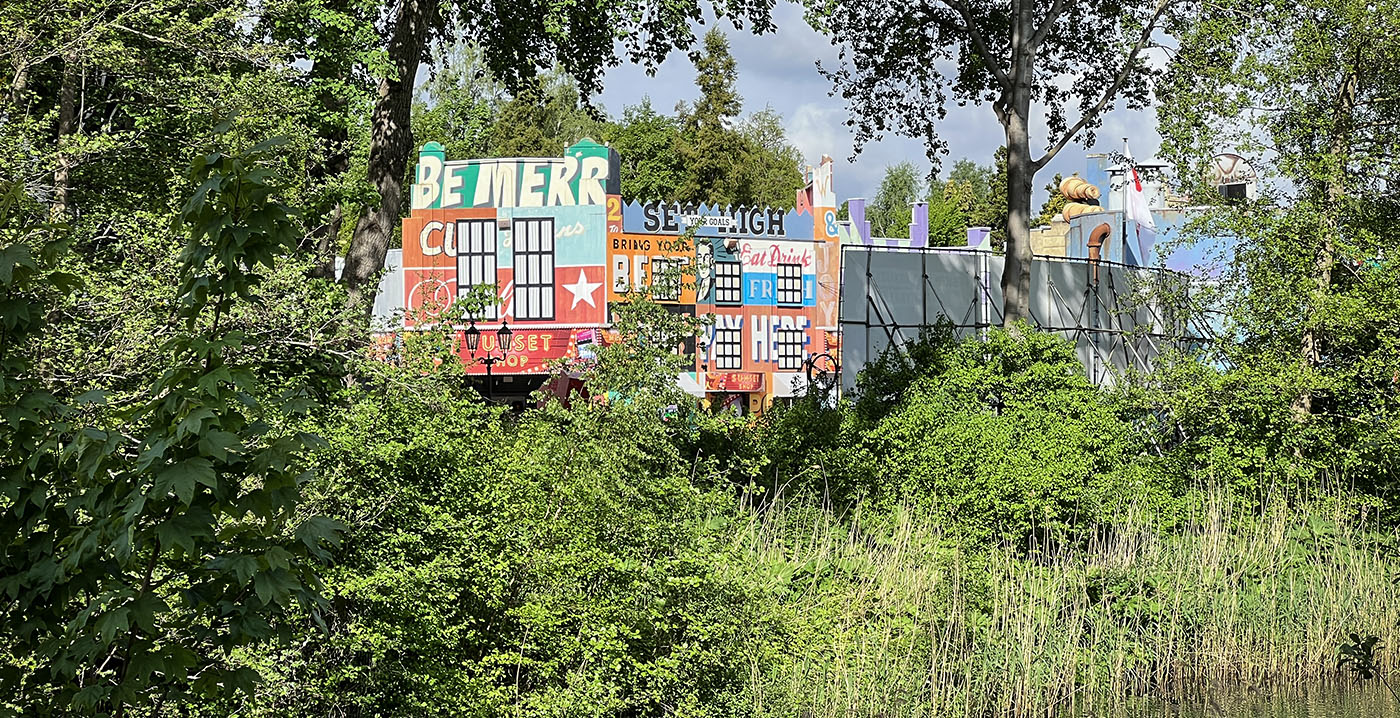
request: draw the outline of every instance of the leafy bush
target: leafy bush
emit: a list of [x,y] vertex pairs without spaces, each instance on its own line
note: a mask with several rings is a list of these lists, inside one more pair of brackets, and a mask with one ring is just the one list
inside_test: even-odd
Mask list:
[[727,494],[698,488],[691,480],[691,466],[653,411],[628,404],[551,406],[514,420],[429,377],[359,390],[329,433],[329,447],[320,456],[319,507],[348,525],[343,554],[327,580],[332,606],[326,635],[308,629],[306,645],[297,653],[254,658],[275,676],[262,703],[269,714],[498,715],[513,709],[524,715],[656,715],[683,709],[698,716],[720,711],[742,687],[759,606],[739,581],[717,573],[725,516],[735,508]]
[[996,539],[1019,542],[1039,531],[1061,531],[1111,520],[1122,500],[1163,496],[1165,487],[1158,467],[1144,456],[1147,437],[1120,414],[1120,407],[1088,382],[1070,344],[1054,336],[1024,330],[1016,334],[993,330],[985,341],[968,340],[939,352],[924,352],[939,357],[936,365],[916,374],[893,408],[861,437],[864,450],[858,460],[877,468],[870,475],[873,495],[930,509],[966,530],[976,540]]

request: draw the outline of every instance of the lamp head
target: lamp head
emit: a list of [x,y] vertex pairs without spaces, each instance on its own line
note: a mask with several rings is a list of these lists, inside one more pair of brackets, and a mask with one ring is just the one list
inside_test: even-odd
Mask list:
[[478,349],[481,331],[477,329],[473,320],[469,326],[464,332],[464,341],[473,359]]
[[503,320],[501,328],[497,332],[497,344],[501,349],[501,355],[503,358],[509,353],[513,332]]

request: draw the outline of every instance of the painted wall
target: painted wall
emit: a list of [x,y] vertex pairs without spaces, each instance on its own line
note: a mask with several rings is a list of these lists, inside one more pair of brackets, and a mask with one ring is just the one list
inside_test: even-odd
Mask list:
[[[507,360],[493,369],[496,374],[541,374],[556,360],[587,357],[609,325],[613,307],[635,292],[650,290],[652,299],[683,315],[714,315],[714,321],[699,340],[681,348],[695,356],[695,371],[679,379],[693,393],[718,401],[742,393],[750,411],[765,409],[775,397],[791,396],[805,376],[803,361],[814,354],[839,352],[840,233],[830,157],[807,169],[807,185],[797,193],[795,208],[693,206],[660,202],[625,204],[620,200],[617,154],[586,139],[568,149],[562,158],[516,158],[452,161],[435,142],[424,146],[416,169],[411,215],[403,222],[402,295],[406,327],[433,321],[491,265],[499,309],[476,318],[482,336],[478,353],[496,351],[494,332],[504,320],[515,333]],[[521,260],[521,251],[549,256],[549,316],[528,315],[526,308],[540,304],[541,260]],[[739,267],[739,291],[731,297],[718,297],[716,266]],[[719,366],[717,332],[738,332],[738,357]],[[674,295],[654,291],[657,278],[678,271],[680,286]],[[485,372],[462,348],[469,372]]]
[[[406,326],[435,319],[449,303],[468,292],[472,267],[489,268],[493,262],[497,307],[476,318],[483,335],[478,354],[495,351],[495,331],[504,320],[515,333],[506,361],[493,367],[496,374],[537,374],[546,372],[551,361],[578,356],[578,334],[605,325],[607,294],[607,191],[616,187],[616,153],[587,139],[569,148],[564,158],[446,161],[438,144],[429,142],[419,155],[411,214],[403,223],[403,302]],[[462,347],[463,359],[470,373],[485,373],[485,368]]]
[[[816,208],[809,202],[805,212],[767,208],[690,206],[655,202],[631,203],[622,208],[622,222],[608,236],[609,302],[625,301],[628,293],[648,288],[656,278],[650,269],[668,261],[682,263],[684,287],[677,298],[652,299],[692,315],[714,315],[693,350],[696,370],[681,381],[691,392],[721,403],[727,394],[742,394],[748,411],[765,409],[774,397],[793,395],[793,380],[803,375],[801,364],[819,338],[814,321],[820,303],[835,316],[839,276],[834,265],[828,269],[834,276],[823,290],[818,283],[818,253],[824,243],[814,238]],[[738,291],[724,301],[717,301],[717,267],[735,265],[739,268]],[[801,332],[800,350],[780,361],[778,342],[782,331]],[[718,362],[719,337],[729,338],[738,335],[737,362]],[[779,265],[801,268],[780,298]]]

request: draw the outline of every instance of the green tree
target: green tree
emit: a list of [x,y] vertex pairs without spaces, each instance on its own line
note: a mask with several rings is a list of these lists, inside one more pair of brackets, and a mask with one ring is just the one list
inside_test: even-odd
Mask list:
[[624,201],[670,200],[679,196],[685,171],[679,151],[681,140],[678,120],[659,114],[653,109],[648,97],[639,105],[625,107],[622,116],[608,131],[606,136],[611,146],[618,152],[621,163],[621,190]]
[[[816,24],[843,48],[841,65],[822,71],[848,103],[857,147],[889,130],[925,141],[930,161],[948,149],[938,131],[949,97],[960,104],[989,104],[1003,129],[1007,151],[1006,263],[1002,279],[1005,327],[1029,317],[1031,199],[1034,176],[1071,140],[1092,144],[1095,129],[1115,100],[1124,99],[1130,108],[1145,107],[1153,71],[1142,56],[1175,0],[1134,0],[1109,6],[1083,0],[1040,5],[1017,1],[1009,5],[949,0],[913,7],[898,0],[811,0],[807,4]],[[1045,154],[1033,157],[1030,136],[1033,104],[1044,108],[1049,134]],[[1077,120],[1069,121],[1071,103]]]
[[912,219],[911,204],[918,201],[924,194],[924,183],[913,163],[905,161],[888,167],[875,196],[867,207],[866,214],[873,237],[905,238],[909,237],[909,225]]
[[727,205],[744,203],[749,197],[748,177],[744,169],[746,154],[745,141],[735,130],[742,108],[742,100],[734,87],[737,77],[737,66],[729,50],[728,38],[717,28],[713,28],[704,35],[703,51],[695,60],[696,84],[701,94],[690,107],[678,107],[678,117],[683,139],[679,151],[686,173],[677,198],[681,202]]
[[862,423],[860,456],[875,468],[868,475],[876,502],[914,503],[957,525],[966,540],[1022,544],[1038,532],[1075,532],[1080,526],[1116,516],[1125,494],[1145,500],[1162,493],[1166,483],[1150,462],[1133,460],[1147,447],[1148,435],[1123,418],[1111,398],[1090,384],[1070,342],[1023,327],[1015,334],[994,328],[986,338],[955,339],[948,325],[942,325],[901,349],[891,348],[863,371],[857,382],[857,415]]
[[979,165],[966,157],[957,160],[948,175],[948,181],[957,187],[965,202],[964,208],[971,216],[982,217],[989,214],[989,208],[992,203],[992,178],[996,164],[987,166]]
[[[449,29],[460,35],[479,39],[487,69],[510,90],[517,92],[528,86],[542,68],[556,67],[578,82],[580,98],[592,97],[600,90],[604,71],[626,59],[653,71],[672,51],[689,49],[695,41],[691,23],[701,20],[702,10],[698,0],[682,0],[680,4],[609,2],[582,7],[569,0],[545,0],[526,6],[455,2],[442,5],[430,0],[407,0],[396,4],[383,25],[384,63],[378,67],[377,104],[371,116],[371,141],[367,162],[367,178],[378,194],[378,202],[359,217],[341,278],[354,297],[375,293],[370,281],[380,270],[401,215],[404,181],[414,146],[411,124],[412,99],[418,70],[432,42]],[[771,31],[771,6],[760,3],[712,6],[718,16],[750,21],[755,33]]]
[[981,205],[980,214],[973,217],[974,224],[991,228],[990,239],[992,246],[998,249],[1006,249],[1008,245],[1009,199],[1008,188],[1008,152],[1005,146],[999,148],[995,153],[988,177],[986,203]]
[[421,145],[434,140],[444,146],[447,156],[456,159],[471,159],[490,156],[490,143],[497,117],[507,100],[503,86],[492,77],[484,62],[481,49],[473,43],[459,42],[444,48],[435,61],[432,74],[422,88],[420,97],[414,108],[414,133],[416,142]]
[[[1159,117],[1164,135],[1163,155],[1172,159],[1193,190],[1193,202],[1215,205],[1191,229],[1196,237],[1234,237],[1234,249],[1224,263],[1219,300],[1240,343],[1226,346],[1241,367],[1271,366],[1267,391],[1288,398],[1296,429],[1274,429],[1292,437],[1294,457],[1313,461],[1325,456],[1359,462],[1355,470],[1368,479],[1393,483],[1393,470],[1375,452],[1398,434],[1389,418],[1396,407],[1400,303],[1394,289],[1397,249],[1392,227],[1400,213],[1400,194],[1388,179],[1400,170],[1400,101],[1392,91],[1400,79],[1400,7],[1393,2],[1303,2],[1250,10],[1233,3],[1208,9],[1196,23],[1181,26],[1182,52],[1174,58]],[[1260,192],[1257,202],[1223,202],[1207,178],[1209,157],[1224,146],[1249,156]],[[1209,44],[1227,36],[1240,49],[1223,55]]]
[[317,260],[312,274],[326,280],[334,277],[335,258],[342,250],[342,231],[347,207],[363,206],[367,189],[361,180],[362,170],[353,167],[356,149],[363,137],[362,119],[371,106],[370,90],[373,83],[364,68],[373,61],[378,5],[367,0],[276,0],[260,7],[257,28],[266,33],[266,37],[289,53],[293,68],[305,62],[310,67],[294,79],[311,97],[302,107],[303,121],[314,134],[307,171],[311,191],[303,214],[308,226],[307,245],[313,246]]
[[745,142],[746,159],[742,166],[748,175],[749,199],[745,202],[750,205],[790,208],[795,204],[796,191],[805,185],[805,180],[801,168],[803,160],[800,152],[789,142],[782,124],[782,117],[769,106],[744,118],[739,124],[738,133]]
[[928,206],[928,218],[929,222],[928,239],[930,246],[964,246],[967,240],[968,214],[962,198],[953,183],[949,181],[940,187],[931,188]]
[[1036,225],[1047,225],[1055,218],[1061,214],[1067,201],[1061,193],[1060,188],[1063,178],[1060,173],[1056,173],[1052,181],[1045,186],[1048,196],[1041,209],[1039,217],[1036,221]]
[[[170,226],[193,187],[183,168],[213,143],[251,145],[272,135],[289,139],[268,162],[276,174],[280,201],[308,210],[295,216],[304,257],[315,257],[313,231],[330,196],[352,171],[335,178],[313,170],[327,159],[317,112],[317,93],[303,67],[285,64],[297,49],[270,42],[254,7],[235,0],[215,3],[79,3],[69,12],[11,3],[0,4],[0,42],[26,37],[34,39],[0,51],[22,71],[23,80],[9,89],[21,101],[0,111],[0,176],[20,179],[29,195],[55,214],[64,214],[74,242],[63,266],[85,280],[84,300],[48,324],[35,368],[66,401],[97,387],[124,401],[147,391],[156,367],[164,366],[159,340],[174,311],[171,287],[179,283],[181,238]],[[71,52],[78,75],[71,133],[60,138],[54,119],[61,111],[65,52]],[[53,174],[63,155],[69,163],[63,213],[56,210]],[[282,324],[285,339],[305,339],[310,327]],[[336,293],[289,293],[320,308],[318,297]],[[234,117],[225,136],[215,141],[217,126],[228,116]],[[307,289],[319,285],[306,282],[307,265],[298,281]],[[281,310],[281,302],[270,302],[265,311]]]
[[[53,304],[42,288],[66,280],[31,259],[36,242],[49,262],[61,256],[49,230],[37,233],[4,214],[4,294],[0,324],[19,341],[5,341],[3,382],[5,451],[0,457],[3,551],[0,587],[11,599],[0,608],[14,659],[3,675],[8,702],[26,713],[125,714],[129,708],[250,691],[257,673],[230,660],[232,648],[274,638],[293,603],[314,609],[319,581],[315,572],[334,524],[297,513],[309,437],[286,429],[286,419],[306,405],[307,386],[298,382],[269,393],[266,379],[278,370],[249,362],[244,343],[268,340],[228,328],[237,304],[249,298],[277,257],[293,251],[298,234],[286,207],[275,202],[269,144],[241,158],[214,153],[196,159],[192,177],[199,186],[179,216],[190,237],[182,253],[176,322],[161,348],[162,370],[144,395],[113,406],[99,390],[65,403],[31,377],[36,313],[15,310],[17,295]],[[9,205],[20,195],[11,187]]]
[[488,135],[488,154],[497,157],[562,156],[565,149],[582,138],[600,136],[605,126],[580,103],[578,84],[571,78],[556,69],[538,79],[536,85],[525,88],[502,107]]

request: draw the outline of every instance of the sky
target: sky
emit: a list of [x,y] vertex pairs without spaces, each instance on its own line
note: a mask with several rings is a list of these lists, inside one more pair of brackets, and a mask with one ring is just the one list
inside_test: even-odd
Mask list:
[[[848,112],[843,100],[828,96],[831,84],[818,73],[816,61],[835,67],[837,52],[827,38],[811,29],[803,19],[800,6],[781,2],[774,10],[776,33],[760,36],[734,29],[728,22],[718,23],[728,36],[738,71],[737,89],[743,98],[745,114],[770,106],[782,116],[789,139],[813,165],[826,153],[835,160],[834,179],[838,200],[874,196],[886,166],[909,160],[926,173],[928,166],[922,141],[890,135],[879,141],[868,143],[853,163],[849,162],[852,151],[852,131],[844,125]],[[657,112],[669,113],[678,101],[691,101],[697,94],[694,67],[682,52],[670,56],[650,78],[641,67],[625,63],[607,72],[603,92],[595,98],[614,116],[620,116],[624,106],[638,104],[648,96]],[[1046,196],[1043,188],[1058,171],[1067,176],[1084,168],[1084,154],[1096,151],[1121,150],[1123,137],[1128,137],[1134,156],[1140,160],[1151,157],[1160,145],[1152,112],[1130,112],[1120,107],[1106,117],[1095,147],[1088,150],[1075,143],[1068,144],[1046,168],[1036,175],[1036,209]],[[943,160],[944,175],[956,160],[964,156],[980,164],[990,164],[995,150],[1003,144],[1002,130],[988,106],[958,107],[952,103],[939,131],[948,141],[950,153]],[[1045,144],[1044,123],[1033,124],[1033,149],[1038,157]]]

